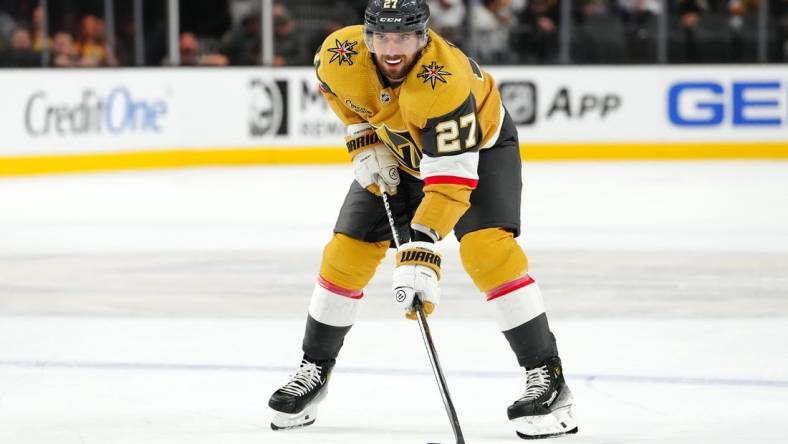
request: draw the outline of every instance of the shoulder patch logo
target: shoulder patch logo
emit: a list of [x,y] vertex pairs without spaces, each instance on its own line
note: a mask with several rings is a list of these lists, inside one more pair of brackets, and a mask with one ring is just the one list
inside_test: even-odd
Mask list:
[[356,41],[350,42],[347,40],[341,42],[336,38],[335,43],[336,46],[327,50],[333,54],[329,62],[332,63],[338,59],[340,67],[344,61],[349,65],[353,65],[352,56],[359,54],[354,49],[358,42]]
[[438,65],[436,61],[432,61],[429,65],[422,65],[422,72],[416,75],[419,78],[423,78],[425,83],[429,81],[433,90],[434,90],[436,85],[436,81],[440,81],[444,83],[448,83],[444,77],[445,76],[449,76],[452,74],[444,70],[443,71],[444,66]]

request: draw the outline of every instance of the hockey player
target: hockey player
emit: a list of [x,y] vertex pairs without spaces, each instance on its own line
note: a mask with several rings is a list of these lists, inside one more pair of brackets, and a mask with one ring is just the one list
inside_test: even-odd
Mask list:
[[334,235],[324,250],[319,275],[311,298],[303,343],[303,360],[292,379],[272,395],[268,404],[276,413],[271,425],[275,431],[313,424],[318,404],[326,395],[327,384],[344,339],[353,324],[364,289],[390,246],[392,238],[380,193],[388,192],[402,243],[397,253],[392,286],[407,296],[394,299],[410,319],[416,318],[412,306],[415,293],[421,298],[426,315],[432,313],[439,303],[440,255],[435,244],[454,230],[465,270],[496,312],[498,325],[524,371],[524,393],[508,407],[508,416],[521,438],[538,438],[577,432],[572,413],[572,395],[566,385],[554,337],[550,332],[538,284],[529,276],[526,256],[515,240],[520,231],[521,163],[517,133],[491,76],[449,42],[428,29],[429,9],[425,0],[369,0],[363,26],[348,26],[328,36],[314,58],[320,89],[334,112],[347,125],[347,146],[356,177],[347,194],[334,229]]

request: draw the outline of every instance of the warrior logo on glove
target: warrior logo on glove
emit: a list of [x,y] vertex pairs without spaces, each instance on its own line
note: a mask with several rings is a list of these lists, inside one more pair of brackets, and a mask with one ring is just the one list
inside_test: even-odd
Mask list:
[[435,271],[439,280],[440,278],[441,256],[438,254],[425,248],[418,248],[405,249],[398,252],[397,257],[397,266],[404,265],[419,265],[428,267]]
[[438,283],[440,276],[441,254],[434,250],[433,243],[423,242],[409,242],[400,246],[399,250],[396,256],[396,268],[394,274],[392,289],[394,293],[394,299],[396,304],[405,310],[407,319],[416,319],[416,314],[413,305],[414,299],[417,295],[422,303],[425,316],[431,314],[439,303],[440,297],[440,289]]

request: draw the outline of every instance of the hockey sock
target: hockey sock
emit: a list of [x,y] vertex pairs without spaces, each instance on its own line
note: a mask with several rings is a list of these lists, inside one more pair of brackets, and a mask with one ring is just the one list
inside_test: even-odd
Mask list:
[[331,240],[324,249],[319,277],[311,298],[302,349],[310,358],[318,360],[336,359],[345,337],[355,320],[359,303],[363,295],[362,289],[367,285],[385,254],[389,243],[385,242],[370,243],[355,239],[342,233],[335,233]]
[[320,276],[315,286],[310,303],[309,310],[302,347],[305,354],[311,358],[317,360],[336,359],[345,337],[356,319],[359,303],[364,294],[359,290],[349,290],[335,285]]
[[526,275],[520,278],[513,280],[487,292],[487,301],[493,304],[497,322],[515,354],[520,366],[531,368],[536,366],[549,357],[557,355],[556,341],[550,330],[545,312],[541,293],[537,284],[530,276]]
[[487,295],[487,300],[494,308],[495,316],[501,330],[508,341],[521,366],[532,367],[550,356],[557,355],[555,340],[549,329],[541,295],[538,285],[527,273],[528,265],[527,257],[510,232],[500,228],[488,228],[469,233],[462,237],[460,247],[462,261],[466,271],[479,289]]

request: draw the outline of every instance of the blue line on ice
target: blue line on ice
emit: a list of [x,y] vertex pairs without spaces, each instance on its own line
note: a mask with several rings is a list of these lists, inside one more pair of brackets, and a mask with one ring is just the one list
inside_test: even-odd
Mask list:
[[[16,361],[0,360],[0,368],[56,368],[102,370],[183,371],[275,372],[292,372],[292,367],[265,365],[190,364],[186,363],[159,363],[63,361]],[[654,384],[658,383],[669,384],[768,387],[788,387],[788,380],[768,380],[704,377],[690,377],[584,374],[568,374],[566,378],[575,380],[609,382]],[[399,376],[431,375],[431,370],[411,369],[400,369],[352,368],[345,367],[336,370],[342,373]],[[451,377],[487,378],[518,377],[520,373],[509,371],[452,370],[444,372]]]

